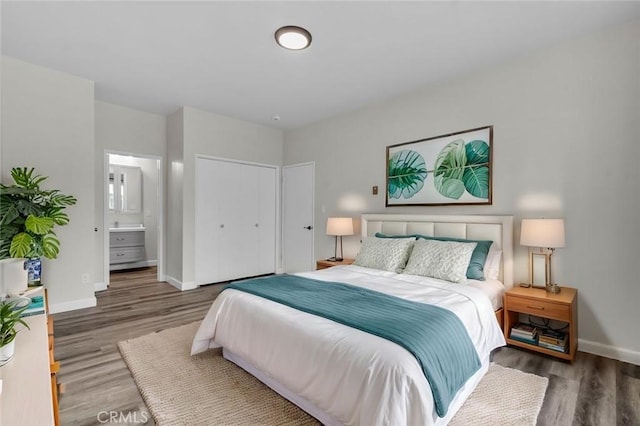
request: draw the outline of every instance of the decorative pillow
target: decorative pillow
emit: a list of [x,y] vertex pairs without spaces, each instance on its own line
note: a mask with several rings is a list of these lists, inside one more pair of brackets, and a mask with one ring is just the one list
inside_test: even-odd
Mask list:
[[500,269],[500,265],[502,254],[502,250],[496,249],[492,247],[487,256],[487,260],[484,269],[485,277],[489,279],[499,279]]
[[376,238],[410,238],[415,239],[419,236],[417,234],[405,235],[389,235],[377,232],[375,235]]
[[460,242],[467,243],[477,243],[473,253],[466,272],[466,277],[470,279],[480,280],[482,281],[485,279],[484,268],[486,261],[487,255],[493,242],[488,240],[470,240],[446,237],[437,237],[418,235],[417,239]]
[[464,243],[452,241],[443,241],[427,239],[419,239],[415,243],[410,257],[404,272],[406,274],[425,276],[441,279],[456,283],[462,283],[466,281],[466,274],[468,266],[477,243]]
[[402,238],[373,238],[369,237],[364,239],[360,250],[353,264],[356,265],[376,269],[394,272],[401,272],[406,263],[414,243],[414,239]]

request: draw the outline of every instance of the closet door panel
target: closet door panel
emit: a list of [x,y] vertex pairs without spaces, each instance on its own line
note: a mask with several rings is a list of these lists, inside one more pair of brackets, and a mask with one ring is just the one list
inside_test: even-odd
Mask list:
[[220,281],[229,280],[258,274],[258,234],[256,225],[258,220],[259,185],[257,184],[259,177],[258,167],[237,163],[224,162],[223,173],[216,185],[221,196],[219,200],[221,216],[220,247],[221,256],[220,261]]
[[276,209],[276,189],[277,181],[276,168],[259,167],[258,222],[258,274],[265,274],[274,273],[276,269]]

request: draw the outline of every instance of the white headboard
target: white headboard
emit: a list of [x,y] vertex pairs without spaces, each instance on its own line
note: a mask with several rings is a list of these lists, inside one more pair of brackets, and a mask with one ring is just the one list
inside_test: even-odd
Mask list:
[[513,284],[513,216],[448,215],[418,215],[396,214],[363,214],[361,218],[361,237],[374,236],[377,231],[389,235],[397,235],[418,234],[430,236],[438,236],[480,240],[492,240],[498,249],[502,250],[501,280],[507,288],[511,288]]

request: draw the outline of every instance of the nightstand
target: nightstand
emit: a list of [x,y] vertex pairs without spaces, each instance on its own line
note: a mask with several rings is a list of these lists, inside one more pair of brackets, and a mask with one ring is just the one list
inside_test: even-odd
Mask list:
[[343,265],[349,265],[353,263],[355,259],[346,259],[346,258],[341,261],[332,261],[323,259],[316,262],[316,270],[326,269],[334,266]]
[[[568,287],[561,287],[560,293],[556,294],[547,293],[545,289],[533,288],[514,287],[504,293],[504,332],[506,340],[509,345],[517,346],[574,362],[576,356],[578,339],[577,334],[578,329],[577,318],[577,289]],[[564,331],[568,333],[568,352],[565,353],[522,342],[509,338],[512,327],[518,323],[520,314],[529,314],[544,319],[549,319],[567,323],[567,327]]]

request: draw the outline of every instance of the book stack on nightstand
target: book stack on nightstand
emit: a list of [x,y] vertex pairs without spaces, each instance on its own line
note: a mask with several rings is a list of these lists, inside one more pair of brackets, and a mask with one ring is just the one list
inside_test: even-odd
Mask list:
[[544,329],[540,334],[538,344],[539,346],[547,349],[554,350],[560,352],[566,353],[568,349],[568,344],[567,333],[560,331],[553,330],[549,329]]
[[517,323],[511,330],[510,334],[510,338],[522,342],[534,345],[538,344],[538,336],[539,332],[538,328],[530,324],[526,323]]

